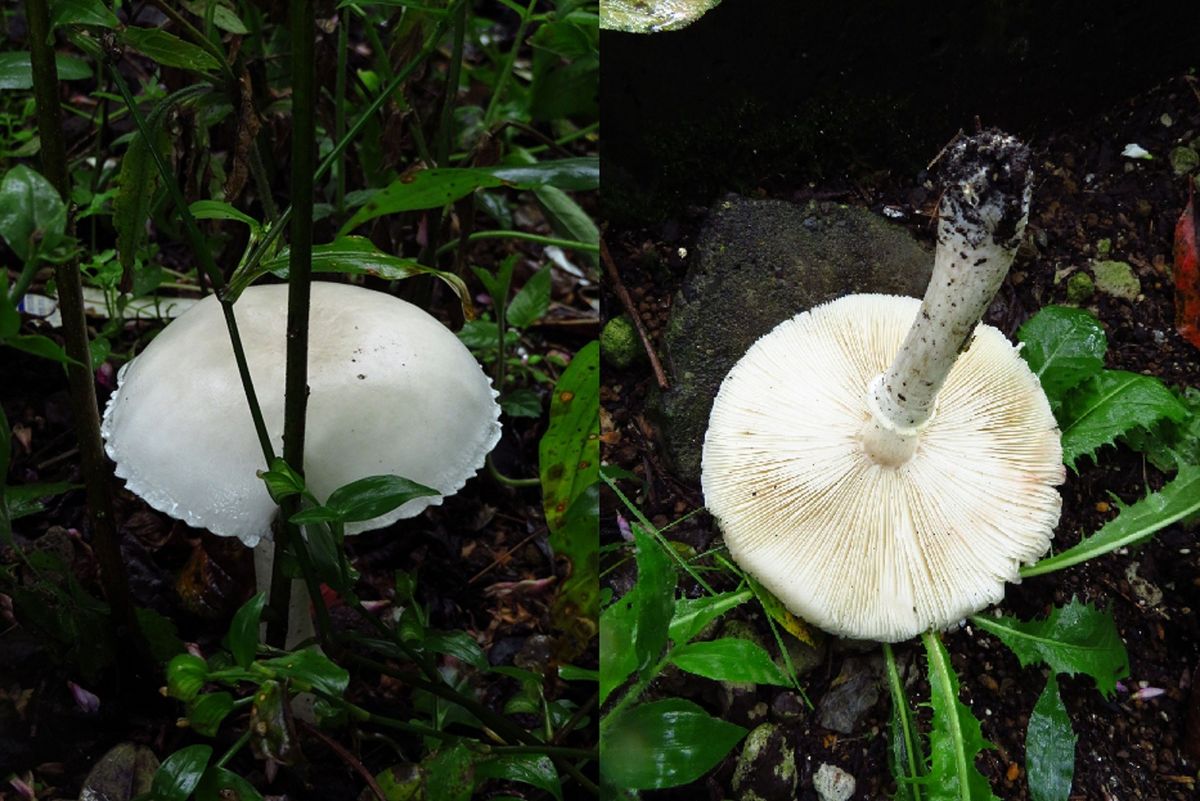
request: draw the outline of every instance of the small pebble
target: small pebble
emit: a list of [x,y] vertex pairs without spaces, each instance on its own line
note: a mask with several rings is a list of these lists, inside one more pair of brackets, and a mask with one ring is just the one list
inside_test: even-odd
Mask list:
[[1095,504],[1095,508],[1097,512],[1104,513],[1110,511],[1110,504],[1104,501],[1100,501]]
[[1020,768],[1018,764],[1014,763],[1009,763],[1006,772],[1006,780],[1011,783],[1016,781],[1020,775]]

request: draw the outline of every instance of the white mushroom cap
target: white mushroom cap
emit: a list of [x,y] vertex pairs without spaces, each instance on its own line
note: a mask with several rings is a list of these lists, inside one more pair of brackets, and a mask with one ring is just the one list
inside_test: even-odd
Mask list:
[[796,614],[833,633],[854,638],[894,642],[948,626],[1002,598],[1005,582],[1019,580],[1019,566],[1037,559],[1048,549],[1062,501],[1054,487],[1064,479],[1059,431],[1039,382],[999,330],[979,324],[969,349],[953,364],[910,457],[896,465],[881,464],[863,448],[863,434],[872,418],[868,387],[892,363],[922,304],[916,299],[878,295],[846,296],[787,320],[756,342],[726,377],[715,401],[703,449],[703,493],[735,559]]
[[[501,435],[496,394],[476,360],[451,331],[418,307],[389,295],[348,285],[320,282],[312,285],[309,354],[309,395],[304,467],[308,486],[322,502],[337,487],[371,475],[396,474],[441,491],[441,496],[415,499],[377,519],[347,525],[347,534],[373,529],[416,514],[457,491],[477,472]],[[138,356],[120,371],[118,388],[106,408],[102,429],[108,453],[129,489],[160,511],[220,535],[235,536],[251,546],[269,535],[276,508],[257,472],[265,468],[218,301],[210,295],[174,321]],[[266,426],[279,450],[283,427],[287,287],[280,284],[247,288],[236,303],[235,312]]]

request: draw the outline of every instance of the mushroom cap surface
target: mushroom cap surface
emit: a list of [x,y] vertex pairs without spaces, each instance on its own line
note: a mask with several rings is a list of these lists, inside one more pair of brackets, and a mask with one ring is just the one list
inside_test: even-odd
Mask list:
[[[370,530],[416,514],[456,492],[477,472],[500,437],[499,408],[489,379],[455,334],[418,307],[384,293],[342,284],[314,281],[311,295],[305,471],[307,485],[322,502],[341,485],[372,475],[395,474],[439,490],[442,495],[415,499],[380,517],[346,526],[347,534]],[[217,298],[208,296],[166,327],[142,353],[120,370],[118,388],[109,400],[102,426],[107,451],[128,488],[158,510],[220,535],[237,537],[250,546],[269,536],[276,507],[257,472],[265,466]],[[266,285],[247,288],[234,308],[256,392],[277,453],[281,448],[284,413],[287,286]]]
[[917,299],[880,295],[850,295],[797,315],[758,340],[728,374],[715,400],[703,449],[702,492],[736,561],[798,615],[833,634],[892,643],[951,625],[1002,598],[1006,582],[1019,580],[1019,565],[1036,560],[1048,549],[1062,504],[1055,486],[1064,480],[1059,429],[1038,380],[999,330],[980,324],[970,345],[952,367],[911,459],[898,467],[883,467],[867,457],[858,439],[871,414],[867,404],[867,384],[889,366],[921,306]]

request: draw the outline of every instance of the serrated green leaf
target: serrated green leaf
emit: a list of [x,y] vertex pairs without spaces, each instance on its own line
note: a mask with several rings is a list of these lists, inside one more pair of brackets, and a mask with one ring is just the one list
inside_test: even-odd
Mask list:
[[539,444],[539,463],[544,509],[551,534],[561,527],[567,511],[582,492],[597,482],[599,477],[599,342],[592,341],[578,351],[557,381],[552,399],[547,429]]
[[233,709],[233,698],[230,693],[221,691],[202,695],[193,700],[189,705],[188,720],[192,728],[199,734],[209,737],[215,737],[222,721]]
[[677,647],[687,643],[712,621],[753,597],[751,589],[743,589],[710,596],[704,596],[696,599],[684,598],[677,600],[669,629],[669,636]]
[[1059,306],[1046,306],[1018,330],[1017,337],[1024,345],[1020,353],[1040,381],[1044,391],[1053,405],[1060,403],[1067,392],[1083,381],[1097,374],[1103,369],[1107,343],[1104,330],[1094,316],[1083,310]]
[[674,648],[670,654],[670,661],[682,670],[717,681],[750,682],[788,687],[790,683],[764,649],[756,643],[738,638],[723,638],[717,640],[692,643]]
[[228,644],[235,663],[242,668],[247,668],[254,660],[259,639],[260,618],[266,602],[266,592],[259,592],[240,607],[234,616],[228,634]]
[[687,784],[699,778],[716,765],[746,735],[746,729],[713,717],[693,702],[676,697],[633,707],[600,731],[601,771],[609,781],[625,789],[657,789]]
[[1134,450],[1144,453],[1156,468],[1167,473],[1173,472],[1186,465],[1200,465],[1200,388],[1188,387],[1175,391],[1176,397],[1187,410],[1187,416],[1180,422],[1165,420],[1150,429],[1131,432],[1125,438],[1126,443]]
[[507,306],[506,317],[508,324],[517,328],[525,328],[537,321],[548,311],[551,295],[551,268],[547,266],[532,275],[521,289],[512,299]]
[[1055,672],[1051,671],[1046,685],[1037,702],[1028,722],[1025,747],[1027,780],[1032,801],[1068,801],[1073,780],[1076,737],[1059,693]]
[[1076,461],[1082,456],[1093,456],[1100,447],[1114,443],[1117,438],[1139,427],[1148,428],[1164,418],[1178,422],[1186,416],[1187,410],[1158,379],[1126,371],[1106,370],[1082,383],[1066,397],[1059,418],[1062,434],[1063,461],[1076,470]]
[[637,609],[633,641],[637,669],[645,675],[658,661],[668,641],[669,625],[674,613],[676,577],[674,563],[652,536],[636,523],[632,526],[637,549],[636,556],[638,570],[636,603]]
[[67,218],[65,205],[61,197],[50,182],[37,172],[24,165],[19,165],[6,172],[0,184],[0,235],[22,262],[29,262],[61,243],[65,235]]
[[160,766],[156,772],[152,781],[152,793],[157,801],[186,801],[199,783],[206,769],[212,754],[212,748],[207,745],[194,745],[183,748],[169,756]]
[[1166,526],[1200,513],[1200,467],[1192,465],[1182,466],[1176,476],[1157,493],[1153,493],[1129,506],[1121,508],[1117,517],[1109,521],[1098,531],[1071,548],[1049,557],[1021,570],[1022,577],[1036,576],[1062,569],[1122,548],[1139,544]]
[[347,221],[339,233],[339,237],[377,217],[401,212],[444,207],[478,189],[505,186],[518,189],[531,189],[538,186],[549,185],[575,191],[596,189],[599,181],[599,159],[592,157],[557,160],[530,165],[507,165],[485,168],[434,168],[407,174],[377,193]]
[[204,660],[194,655],[185,653],[175,656],[168,664],[166,672],[168,684],[168,693],[173,697],[186,702],[192,700],[196,697],[207,680],[208,668]]
[[927,652],[933,721],[930,736],[931,767],[923,796],[931,801],[1000,801],[992,794],[990,786],[975,764],[979,753],[993,745],[982,738],[980,723],[959,699],[959,683],[945,648],[936,634],[926,633],[921,636]]
[[498,779],[531,785],[547,792],[561,801],[563,797],[560,780],[554,764],[547,756],[532,754],[494,756],[475,764],[475,775],[477,779],[484,778]]
[[979,615],[970,618],[978,627],[995,635],[1016,654],[1023,667],[1042,662],[1057,672],[1073,675],[1083,673],[1093,678],[1099,691],[1108,698],[1115,690],[1115,681],[1128,675],[1128,657],[1110,612],[1098,610],[1074,598],[1064,607],[1054,607],[1045,619],[1025,621],[1006,616],[997,618]]
[[206,72],[218,70],[221,66],[210,53],[203,49],[161,29],[153,28],[127,27],[121,35],[125,44],[161,65],[197,72]]

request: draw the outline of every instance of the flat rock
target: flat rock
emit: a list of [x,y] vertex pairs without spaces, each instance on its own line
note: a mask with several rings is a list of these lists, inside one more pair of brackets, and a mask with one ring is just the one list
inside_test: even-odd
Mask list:
[[712,402],[726,374],[752,343],[779,323],[815,305],[852,293],[883,293],[922,297],[932,268],[932,252],[903,229],[866,210],[829,203],[796,204],[784,201],[748,199],[731,195],[718,202],[696,242],[695,259],[674,304],[663,342],[673,387],[661,395],[659,403],[667,449],[682,479],[699,481],[702,444]]
[[768,801],[772,799],[795,798],[798,776],[794,744],[791,739],[788,727],[773,723],[765,723],[754,728],[746,738],[734,772],[732,783],[738,801]]
[[848,657],[843,664],[842,668],[831,689],[823,696],[818,705],[818,721],[822,727],[846,735],[853,734],[860,729],[863,719],[879,699],[879,680],[877,672],[869,660],[856,657]]

